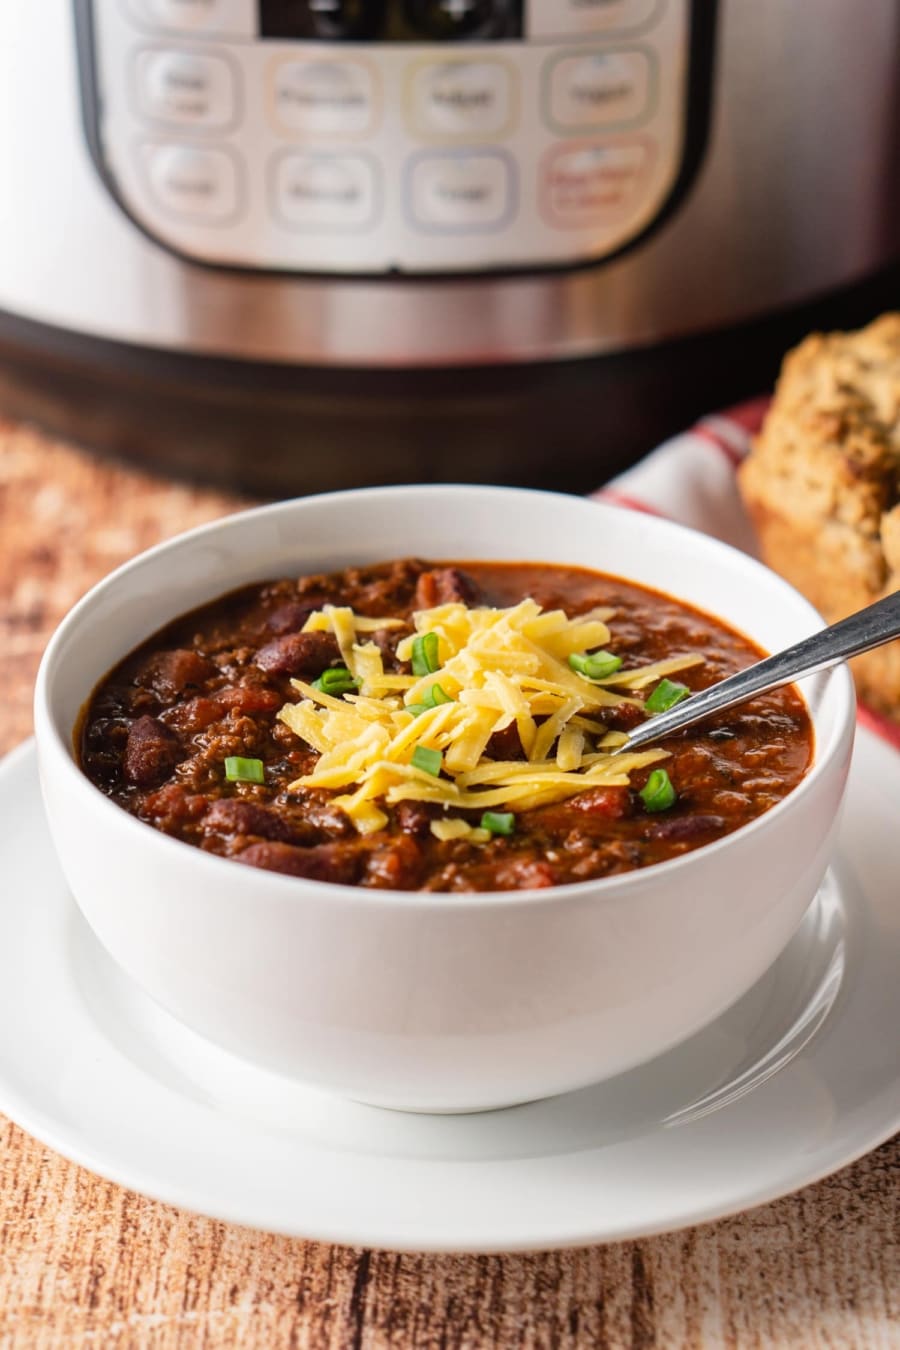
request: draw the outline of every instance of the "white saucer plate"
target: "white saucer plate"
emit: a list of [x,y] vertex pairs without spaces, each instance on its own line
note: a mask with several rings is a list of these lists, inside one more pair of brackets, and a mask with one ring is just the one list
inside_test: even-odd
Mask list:
[[19,747],[0,767],[0,1110],[59,1153],[126,1187],[202,1214],[284,1234],[348,1244],[421,1251],[506,1251],[556,1248],[638,1237],[717,1218],[763,1203],[815,1181],[877,1146],[900,1127],[900,829],[900,755],[863,730],[858,737],[838,857],[829,877],[788,948],[758,985],[716,1023],[653,1062],[587,1090],[507,1110],[468,1116],[405,1115],[336,1099],[238,1060],[181,1026],[120,973],[83,921],[58,870],[42,811],[33,746]]

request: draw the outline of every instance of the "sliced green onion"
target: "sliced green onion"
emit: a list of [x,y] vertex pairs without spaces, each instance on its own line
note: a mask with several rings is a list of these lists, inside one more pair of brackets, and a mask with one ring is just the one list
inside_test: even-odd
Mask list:
[[430,686],[423,696],[422,702],[414,704],[407,705],[405,710],[410,712],[417,717],[423,713],[441,705],[453,702],[453,698],[444,691],[440,684],[436,683]]
[[622,658],[604,650],[589,654],[582,654],[574,653],[569,656],[568,661],[571,668],[588,679],[601,680],[615,673],[622,665]]
[[344,665],[326,669],[319,678],[313,681],[311,687],[321,692],[334,696],[338,696],[358,688],[358,683]]
[[414,751],[411,760],[412,765],[436,777],[440,775],[443,757],[440,751],[421,746],[417,746]]
[[664,677],[645,701],[645,711],[652,714],[657,714],[665,711],[674,706],[679,702],[690,695],[691,691],[687,686],[679,682],[672,681]]
[[264,765],[262,759],[235,757],[226,757],[224,764],[226,780],[233,782],[241,782],[264,783]]
[[655,769],[650,773],[646,785],[640,792],[645,808],[649,812],[653,813],[666,810],[673,806],[677,799],[677,793],[665,769]]
[[488,830],[491,834],[507,836],[514,834],[515,820],[514,813],[510,812],[499,813],[487,811],[482,815],[480,823],[481,828]]
[[413,642],[411,658],[413,675],[420,677],[437,671],[439,667],[438,634],[430,632],[416,637]]

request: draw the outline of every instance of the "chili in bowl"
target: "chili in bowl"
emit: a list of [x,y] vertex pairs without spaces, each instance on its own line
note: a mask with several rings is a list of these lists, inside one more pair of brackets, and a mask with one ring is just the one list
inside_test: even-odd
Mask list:
[[797,785],[812,760],[812,728],[804,702],[794,689],[781,689],[672,743],[626,756],[616,752],[628,729],[762,655],[748,640],[720,622],[662,594],[582,568],[514,563],[438,563],[405,558],[369,567],[264,582],[229,594],[181,618],[150,638],[102,681],[86,708],[79,738],[81,766],[96,785],[137,818],[204,850],[285,875],[377,888],[459,892],[537,888],[595,879],[662,862],[722,837],[772,807]]
[[143,555],[96,587],[62,624],[44,657],[35,702],[47,817],[74,897],[107,949],[141,985],[184,1022],[240,1055],[364,1101],[424,1111],[496,1107],[581,1086],[662,1052],[738,999],[781,951],[814,896],[828,861],[852,743],[853,689],[843,669],[773,693],[638,754],[614,753],[626,730],[666,706],[822,625],[804,600],[755,561],[682,528],[572,498],[507,489],[439,487],[368,490],[278,504],[207,526]]

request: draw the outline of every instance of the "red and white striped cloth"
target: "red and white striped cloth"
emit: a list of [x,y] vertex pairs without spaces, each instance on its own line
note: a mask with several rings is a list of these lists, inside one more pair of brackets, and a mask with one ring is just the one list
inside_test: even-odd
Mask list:
[[[736,469],[750,449],[752,438],[760,430],[770,399],[763,396],[702,419],[693,428],[665,442],[636,465],[591,495],[597,499],[617,506],[671,519],[713,536],[752,555],[759,552],[737,488]],[[863,725],[900,749],[900,727],[866,706],[860,705],[857,719]]]

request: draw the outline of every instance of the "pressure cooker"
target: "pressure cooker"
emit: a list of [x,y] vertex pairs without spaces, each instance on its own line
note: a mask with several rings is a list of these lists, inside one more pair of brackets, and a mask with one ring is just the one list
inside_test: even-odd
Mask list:
[[900,8],[891,0],[375,0],[48,0],[2,7],[0,28],[0,411],[33,418],[57,432],[159,469],[277,494],[383,481],[462,479],[588,487],[629,462],[698,413],[768,386],[785,346],[813,325],[856,322],[897,301],[900,203]]

